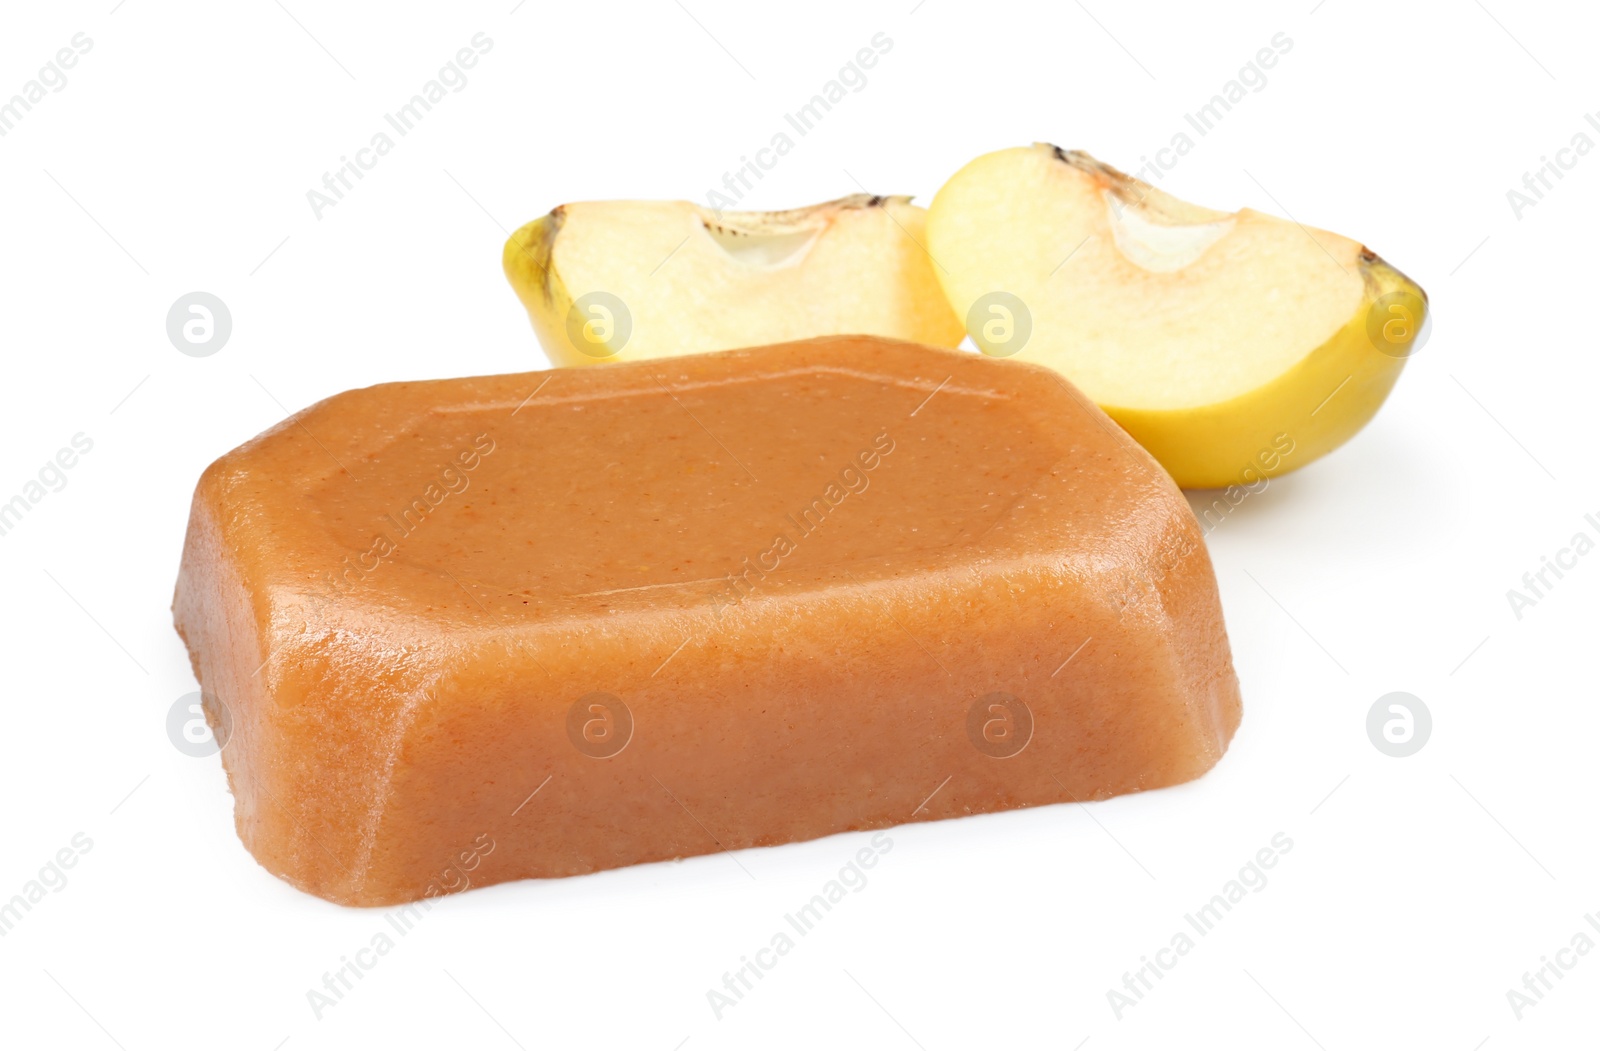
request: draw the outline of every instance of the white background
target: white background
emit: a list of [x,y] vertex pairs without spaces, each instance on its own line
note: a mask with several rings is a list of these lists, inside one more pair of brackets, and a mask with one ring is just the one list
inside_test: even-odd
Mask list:
[[[18,89],[79,31],[94,41],[75,69],[0,142],[0,327],[4,356],[0,499],[10,499],[79,431],[95,446],[0,544],[5,642],[0,900],[17,893],[78,832],[93,841],[69,876],[0,941],[0,1046],[93,1048],[459,1046],[1027,1048],[1551,1048],[1593,1043],[1600,999],[1600,950],[1586,957],[1519,1022],[1505,995],[1600,912],[1594,652],[1600,553],[1586,558],[1519,621],[1505,595],[1600,512],[1593,457],[1595,222],[1600,156],[1588,155],[1536,206],[1516,216],[1505,194],[1581,130],[1600,102],[1592,13],[1549,3],[1304,0],[1296,4],[925,3],[766,5],[717,1],[345,5],[104,1],[9,6],[0,35],[0,98]],[[865,843],[856,835],[738,855],[720,855],[560,881],[502,885],[447,900],[319,1021],[305,994],[384,926],[381,912],[345,909],[299,893],[259,868],[237,841],[219,759],[180,755],[164,732],[170,704],[196,687],[168,611],[192,487],[207,462],[315,399],[375,381],[541,369],[545,362],[498,263],[505,232],[569,199],[704,196],[880,31],[894,48],[742,203],[787,208],[866,189],[929,198],[945,177],[977,153],[1044,138],[1133,170],[1279,31],[1294,48],[1160,185],[1210,207],[1251,206],[1361,238],[1431,292],[1436,328],[1377,419],[1343,449],[1254,496],[1209,537],[1245,700],[1244,725],[1221,765],[1198,783],[1136,797],[900,828],[873,875],[719,1022],[705,996]],[[494,43],[476,69],[339,204],[316,220],[305,195],[479,31]],[[1105,997],[1279,831],[1295,844],[1269,877],[1120,1021]],[[227,301],[235,330],[215,357],[181,356],[164,333],[168,306],[197,288]],[[1420,754],[1390,759],[1367,740],[1367,709],[1397,689],[1424,699],[1435,727]]]

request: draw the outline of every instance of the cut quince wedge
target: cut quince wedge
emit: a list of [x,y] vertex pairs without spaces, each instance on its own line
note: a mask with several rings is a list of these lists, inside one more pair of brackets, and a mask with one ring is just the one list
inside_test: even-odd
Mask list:
[[1231,214],[1189,204],[1079,152],[1039,144],[987,154],[972,161],[948,181],[930,204],[926,241],[947,296],[982,351],[1050,365],[1078,386],[1147,449],[1186,489],[1246,484],[1305,465],[1348,440],[1376,413],[1420,339],[1427,312],[1427,297],[1420,287],[1355,240],[1247,209]]
[[505,245],[503,263],[510,282],[527,309],[540,342],[556,365],[579,365],[707,352],[841,334],[869,334],[953,348],[963,339],[964,328],[947,303],[924,245],[926,211],[904,198],[860,194],[801,209],[778,212],[720,212],[685,201],[616,201],[566,204],[515,232]]

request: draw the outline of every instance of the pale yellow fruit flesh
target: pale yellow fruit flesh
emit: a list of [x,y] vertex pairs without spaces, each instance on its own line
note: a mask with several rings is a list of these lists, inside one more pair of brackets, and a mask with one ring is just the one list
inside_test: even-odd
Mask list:
[[1345,442],[1371,418],[1392,388],[1424,320],[1426,297],[1416,285],[1354,240],[1249,210],[1229,214],[1189,204],[1082,155],[1040,144],[985,155],[967,165],[940,190],[929,209],[928,245],[951,303],[962,318],[985,294],[1002,290],[1020,299],[1031,317],[1031,332],[1015,356],[1052,366],[1080,387],[1157,458],[1183,487],[1198,488],[1244,484],[1302,466]]
[[718,212],[683,201],[623,201],[568,204],[518,230],[506,243],[503,259],[509,280],[528,311],[542,346],[557,365],[583,365],[715,351],[838,334],[870,334],[953,348],[964,337],[964,326],[950,309],[924,245],[926,212],[905,198],[858,195],[804,209],[767,213]]

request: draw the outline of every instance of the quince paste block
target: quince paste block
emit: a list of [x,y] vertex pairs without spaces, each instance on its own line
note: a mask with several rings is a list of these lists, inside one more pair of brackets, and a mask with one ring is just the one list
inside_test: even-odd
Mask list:
[[510,879],[557,876],[925,820],[1114,795],[1189,781],[1216,764],[1240,721],[1240,703],[1211,564],[1188,504],[1154,461],[1067,382],[1045,368],[868,337],[837,338],[580,370],[384,385],[340,394],[307,409],[216,461],[198,482],[173,607],[220,740],[241,839],[263,866],[304,890],[339,903],[386,905]]

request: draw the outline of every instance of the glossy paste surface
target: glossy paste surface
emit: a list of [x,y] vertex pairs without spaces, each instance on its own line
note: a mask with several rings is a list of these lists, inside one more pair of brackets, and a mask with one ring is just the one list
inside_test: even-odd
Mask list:
[[1066,382],[1045,368],[861,336],[589,369],[386,385],[345,393],[315,405],[215,462],[197,486],[174,611],[207,698],[208,717],[229,734],[223,753],[242,841],[266,868],[313,894],[348,904],[390,904],[510,879],[553,876],[923,820],[1132,792],[1193,779],[1217,762],[1241,718],[1212,567],[1188,504],[1150,457]]

